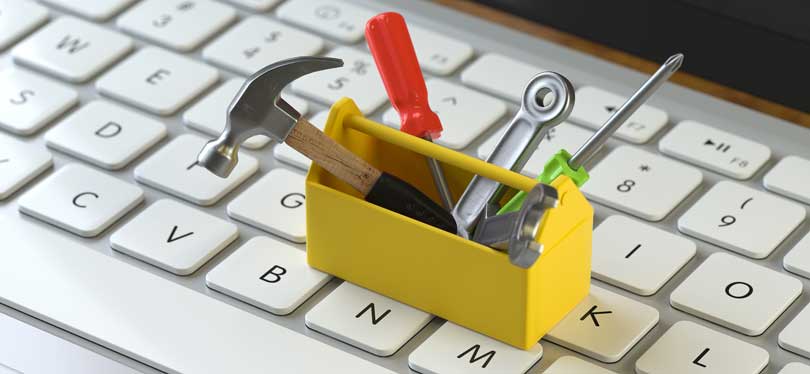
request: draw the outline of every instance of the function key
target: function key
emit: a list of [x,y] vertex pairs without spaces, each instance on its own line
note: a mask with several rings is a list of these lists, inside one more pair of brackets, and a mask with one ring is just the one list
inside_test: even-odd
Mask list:
[[544,69],[501,55],[489,53],[482,56],[467,67],[461,74],[461,81],[465,84],[508,99],[514,102],[521,102],[523,94],[523,89],[532,78],[544,70]]
[[448,37],[433,31],[416,26],[409,26],[409,32],[413,42],[415,51],[421,67],[428,72],[439,75],[448,75],[453,72],[473,55],[473,48],[469,44]]
[[[623,97],[596,87],[588,86],[580,88],[576,92],[577,102],[570,116],[570,121],[586,126],[595,130],[601,127],[606,121],[628,98]],[[623,140],[638,144],[645,143],[667,124],[669,118],[667,113],[657,108],[647,105],[642,105],[636,111],[616,132],[615,136]]]
[[338,0],[291,0],[286,2],[278,8],[277,13],[281,19],[314,31],[322,35],[347,43],[355,43],[363,39],[365,30],[365,22],[375,14],[366,9]]

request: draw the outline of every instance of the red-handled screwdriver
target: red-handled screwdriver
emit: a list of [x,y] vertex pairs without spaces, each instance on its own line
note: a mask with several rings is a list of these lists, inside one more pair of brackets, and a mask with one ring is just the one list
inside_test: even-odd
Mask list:
[[[439,117],[430,109],[426,86],[404,18],[399,13],[387,12],[375,16],[367,22],[365,31],[366,39],[391,102],[400,117],[400,131],[431,141],[439,137],[443,129]],[[450,210],[453,206],[453,199],[440,164],[434,159],[428,158],[428,163],[443,205]]]

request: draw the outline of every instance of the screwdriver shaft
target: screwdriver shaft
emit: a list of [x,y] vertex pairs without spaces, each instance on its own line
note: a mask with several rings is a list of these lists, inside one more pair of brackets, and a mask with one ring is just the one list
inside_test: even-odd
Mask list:
[[[428,157],[427,162],[430,170],[443,207],[451,212],[453,208],[453,201],[452,194],[448,185],[442,166],[436,159]],[[424,139],[432,142],[431,136],[426,135]]]

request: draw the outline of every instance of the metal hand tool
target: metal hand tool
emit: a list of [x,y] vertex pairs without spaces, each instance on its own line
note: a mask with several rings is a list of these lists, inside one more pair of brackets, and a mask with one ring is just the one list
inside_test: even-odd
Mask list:
[[[505,132],[486,161],[519,173],[549,129],[559,124],[567,118],[574,106],[574,88],[566,78],[554,72],[543,72],[533,78],[525,88],[521,108],[507,127]],[[488,205],[497,202],[502,196],[504,190],[500,183],[475,175],[452,212],[459,227],[459,235],[468,238]]]
[[547,210],[555,207],[558,199],[557,190],[549,185],[538,183],[527,195],[526,199],[520,211],[499,215],[490,215],[482,220],[476,228],[473,240],[481,244],[487,245],[497,249],[507,250],[512,264],[525,268],[531,267],[542,253],[543,247],[536,240],[544,215]]
[[[440,137],[443,128],[439,118],[430,108],[426,86],[404,18],[399,13],[389,12],[374,16],[367,22],[365,32],[367,42],[393,107],[400,114],[400,131],[431,141]],[[427,161],[443,206],[450,211],[453,207],[453,199],[441,166],[437,160],[428,157]]]
[[207,143],[198,156],[198,163],[220,177],[227,177],[237,163],[237,155],[241,142],[252,136],[262,134],[280,143],[284,142],[360,192],[366,201],[455,234],[456,228],[452,215],[415,188],[394,176],[380,171],[327,136],[311,123],[279,96],[283,88],[297,78],[315,71],[344,66],[341,59],[313,57],[299,57],[274,63],[251,75],[243,85],[229,107],[226,127],[218,138]]
[[[596,133],[589,138],[572,156],[564,150],[560,151],[547,162],[542,173],[536,179],[542,183],[550,184],[562,173],[572,178],[577,185],[581,187],[589,178],[583,167],[601,148],[605,143],[643,103],[681,67],[684,58],[684,54],[677,54],[668,58],[656,72],[617,110],[609,118],[599,129]],[[513,212],[519,209],[525,195],[522,190],[500,210],[498,214]]]

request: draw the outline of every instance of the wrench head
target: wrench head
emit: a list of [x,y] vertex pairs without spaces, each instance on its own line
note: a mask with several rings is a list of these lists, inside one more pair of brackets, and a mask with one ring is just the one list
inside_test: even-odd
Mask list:
[[562,75],[555,72],[547,71],[537,75],[526,85],[521,102],[521,110],[526,112],[535,123],[542,123],[546,130],[558,125],[568,118],[574,106],[575,100],[574,88],[570,81]]
[[313,72],[343,66],[343,60],[332,58],[303,56],[280,61],[267,66],[253,74],[247,79],[228,107],[226,126],[218,138],[208,142],[198,155],[197,164],[204,167],[213,173],[223,178],[229,175],[238,161],[238,150],[243,141],[255,135],[265,135],[278,142],[283,142],[302,115],[280,97],[281,91],[290,83],[300,77]]
[[543,245],[536,241],[545,212],[550,209],[556,206],[558,198],[556,189],[546,184],[538,183],[527,195],[513,225],[508,246],[508,252],[511,263],[522,268],[528,268],[532,266],[543,252]]

